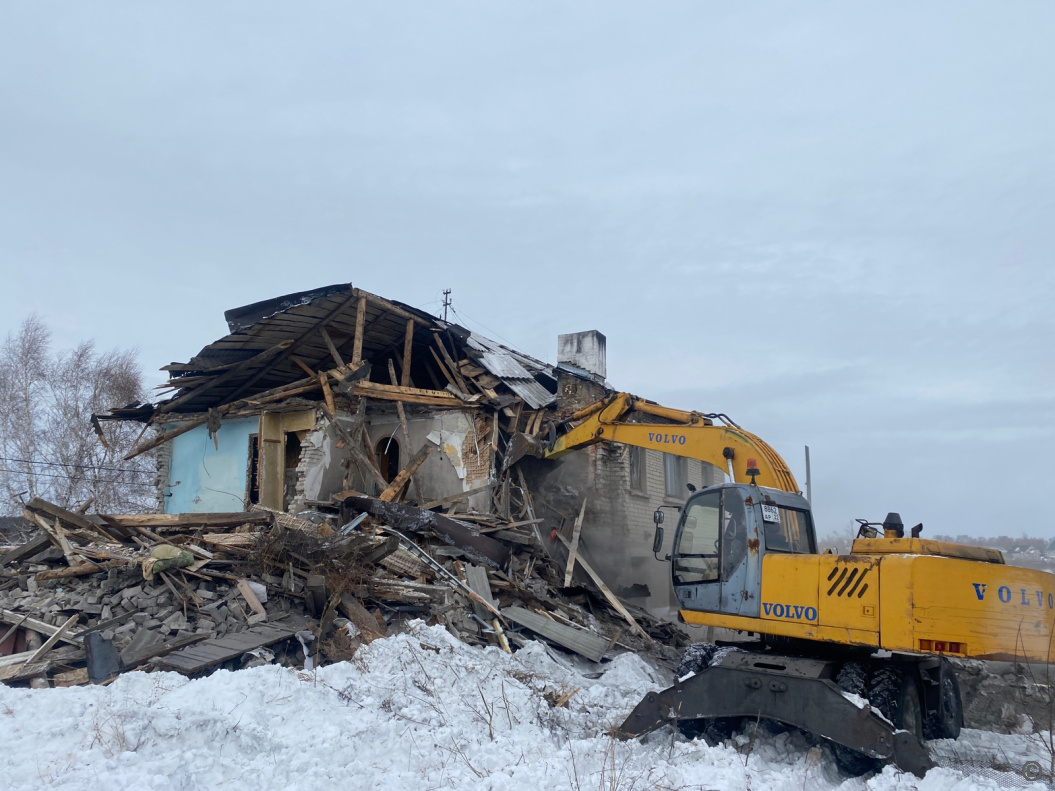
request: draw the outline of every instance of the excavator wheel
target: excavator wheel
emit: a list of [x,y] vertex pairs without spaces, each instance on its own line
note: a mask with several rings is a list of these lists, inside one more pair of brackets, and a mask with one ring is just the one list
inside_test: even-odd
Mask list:
[[[860,776],[868,773],[880,771],[885,764],[883,760],[870,757],[858,751],[840,744],[831,743],[837,766],[845,773],[852,776]],[[868,698],[870,674],[868,666],[862,662],[847,662],[840,669],[835,680],[837,685],[844,691],[866,699]]]
[[921,741],[923,740],[923,719],[921,703],[918,687],[912,675],[898,666],[882,666],[873,673],[869,686],[868,699],[872,706],[878,709],[896,728],[906,730],[913,734]]
[[939,710],[929,712],[924,722],[924,734],[927,739],[955,739],[959,737],[963,724],[963,710],[960,690],[953,666],[948,660],[942,658],[940,670]]
[[690,673],[697,673],[709,666],[719,647],[710,643],[701,642],[689,645],[685,650],[676,671],[676,676],[679,680]]

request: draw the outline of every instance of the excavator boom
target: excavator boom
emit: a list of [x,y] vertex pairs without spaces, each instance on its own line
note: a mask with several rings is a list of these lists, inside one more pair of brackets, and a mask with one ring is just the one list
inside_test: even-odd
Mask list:
[[[759,485],[791,492],[799,492],[795,478],[780,455],[760,438],[738,427],[726,418],[728,425],[714,425],[714,419],[723,417],[666,408],[625,393],[619,393],[571,416],[565,424],[572,424],[544,453],[545,458],[556,459],[583,447],[603,441],[613,441],[704,461],[731,473],[735,482],[752,483],[749,469],[758,470],[753,477]],[[649,421],[638,416],[657,417],[662,421]],[[626,419],[631,412],[638,414],[633,422]]]

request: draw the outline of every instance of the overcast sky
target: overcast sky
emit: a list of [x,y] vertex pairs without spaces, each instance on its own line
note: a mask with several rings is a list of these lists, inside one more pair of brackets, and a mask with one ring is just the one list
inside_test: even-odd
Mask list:
[[802,445],[811,445],[816,513],[822,532],[895,510],[926,533],[1055,534],[1047,496],[1055,473],[1053,329],[1055,218],[1055,10],[1054,2],[548,3],[168,3],[3,3],[0,15],[0,336],[35,310],[51,325],[60,346],[93,337],[104,347],[136,345],[152,384],[160,365],[187,358],[226,331],[223,310],[280,294],[343,281],[434,312],[446,287],[465,325],[553,362],[558,333],[597,328],[608,336],[608,377],[614,386],[678,407],[725,412],[779,449],[803,482]]

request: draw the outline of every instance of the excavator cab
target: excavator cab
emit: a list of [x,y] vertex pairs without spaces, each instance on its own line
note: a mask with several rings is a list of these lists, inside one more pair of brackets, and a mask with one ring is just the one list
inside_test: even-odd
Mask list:
[[682,609],[758,617],[760,612],[761,560],[767,552],[816,554],[816,540],[808,503],[800,495],[744,484],[723,484],[695,492],[686,503],[676,529],[670,561],[673,586]]

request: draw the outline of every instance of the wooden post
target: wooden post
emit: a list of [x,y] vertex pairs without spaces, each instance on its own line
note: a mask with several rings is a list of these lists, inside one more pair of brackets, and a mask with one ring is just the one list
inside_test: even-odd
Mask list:
[[351,363],[352,367],[357,367],[362,361],[362,351],[367,301],[365,296],[360,296],[358,300],[352,358]]
[[406,387],[410,387],[410,373],[414,328],[414,320],[408,320],[406,325],[400,385]]
[[581,529],[584,518],[586,505],[586,498],[584,498],[579,514],[574,523],[573,527],[571,540],[568,545],[569,553],[565,574],[563,587],[567,588],[570,586],[574,568]]
[[[410,442],[408,426],[404,407],[402,401],[396,401],[397,413],[400,421],[402,436],[404,444],[405,452],[409,452]],[[416,502],[421,503],[422,499],[420,489],[418,485],[417,480],[412,478],[411,482],[416,496]],[[394,366],[390,358],[388,362],[389,374],[393,385],[397,384]],[[408,327],[413,328],[413,322],[408,322]],[[408,369],[404,368],[404,376]]]

